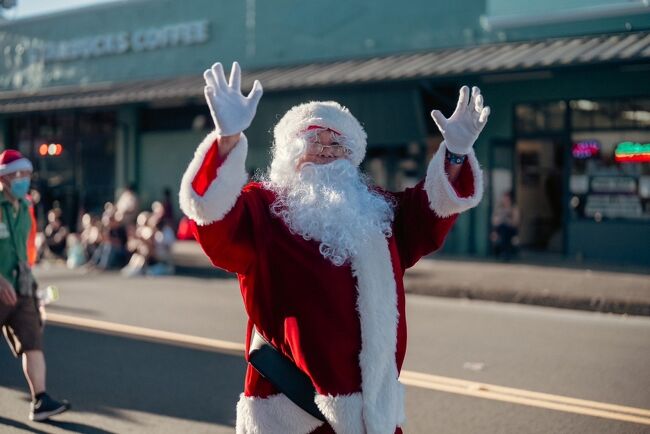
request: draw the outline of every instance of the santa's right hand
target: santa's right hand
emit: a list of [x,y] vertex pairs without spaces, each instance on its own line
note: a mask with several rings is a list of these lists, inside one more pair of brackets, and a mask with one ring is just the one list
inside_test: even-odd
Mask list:
[[226,80],[222,64],[218,62],[204,72],[204,78],[206,82],[204,92],[217,132],[222,136],[228,136],[237,134],[249,127],[255,115],[258,104],[263,92],[260,82],[256,80],[248,96],[244,96],[241,91],[241,73],[239,64],[235,61],[232,66],[229,83]]

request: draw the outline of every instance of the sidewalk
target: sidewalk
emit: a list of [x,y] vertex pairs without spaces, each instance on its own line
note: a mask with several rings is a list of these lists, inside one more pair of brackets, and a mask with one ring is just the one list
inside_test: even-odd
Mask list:
[[[600,271],[552,266],[482,262],[442,259],[434,257],[422,260],[405,274],[405,284],[407,292],[432,296],[473,299],[527,304],[613,313],[650,316],[650,275],[624,272]],[[174,257],[180,272],[198,275],[225,275],[222,271],[214,269],[198,244],[191,241],[177,243],[174,248]]]

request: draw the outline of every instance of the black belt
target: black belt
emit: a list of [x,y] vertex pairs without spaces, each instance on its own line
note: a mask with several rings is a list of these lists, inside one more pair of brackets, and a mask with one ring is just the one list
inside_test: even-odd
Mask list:
[[259,373],[288,398],[306,412],[320,420],[326,423],[326,418],[321,413],[314,400],[316,391],[309,377],[303,372],[287,357],[281,353],[274,347],[253,327],[249,351],[248,361]]

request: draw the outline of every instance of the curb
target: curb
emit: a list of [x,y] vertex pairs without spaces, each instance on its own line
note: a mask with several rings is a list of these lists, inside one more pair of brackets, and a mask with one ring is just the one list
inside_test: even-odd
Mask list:
[[606,299],[599,297],[564,297],[556,295],[540,293],[519,293],[510,291],[490,290],[474,290],[463,287],[456,287],[439,288],[422,285],[406,283],[406,294],[413,294],[447,298],[455,298],[521,304],[596,312],[626,315],[650,316],[650,305],[626,300]]

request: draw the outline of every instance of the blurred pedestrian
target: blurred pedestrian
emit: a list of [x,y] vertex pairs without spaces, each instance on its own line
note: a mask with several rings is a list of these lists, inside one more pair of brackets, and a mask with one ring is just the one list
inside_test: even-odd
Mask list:
[[164,223],[168,224],[173,230],[175,227],[175,219],[174,215],[173,204],[171,196],[171,190],[169,187],[165,187],[163,191],[163,198],[162,202],[163,210],[163,216]]
[[32,274],[27,252],[31,229],[33,224],[26,195],[29,189],[32,166],[30,161],[15,150],[6,150],[0,154],[0,217],[0,284],[0,322],[4,334],[14,355],[22,358],[23,370],[31,392],[29,420],[41,421],[70,409],[70,405],[66,400],[58,401],[50,397],[46,391],[46,366],[43,350],[43,330],[42,309],[37,298],[37,286]]
[[115,211],[116,219],[120,221],[127,226],[135,224],[136,217],[139,211],[139,198],[136,192],[136,183],[130,183],[123,191],[120,195],[115,204]]
[[[482,195],[482,175],[472,147],[490,115],[478,88],[462,87],[455,112],[447,119],[438,110],[431,113],[444,139],[428,167],[426,178],[404,192],[390,193],[370,184],[358,168],[366,153],[366,132],[349,110],[335,102],[311,102],[293,107],[281,118],[274,130],[273,158],[264,182],[248,182],[245,167],[248,145],[244,130],[252,123],[263,90],[257,80],[248,96],[241,94],[239,64],[233,64],[229,83],[219,62],[205,72],[205,95],[216,128],[199,146],[182,179],[179,198],[182,209],[192,221],[198,241],[215,266],[237,273],[249,322],[247,329],[248,366],[244,390],[237,406],[236,432],[401,433],[404,422],[404,389],[397,379],[407,350],[403,274],[422,257],[440,248],[459,213],[478,205]],[[255,355],[274,357],[270,367]],[[297,386],[310,393],[293,394]]]
[[490,237],[492,243],[495,256],[506,260],[511,259],[516,253],[519,242],[518,235],[518,231],[520,220],[520,214],[519,209],[514,201],[514,197],[511,191],[506,191],[501,197],[494,209],[492,217],[492,229]]

